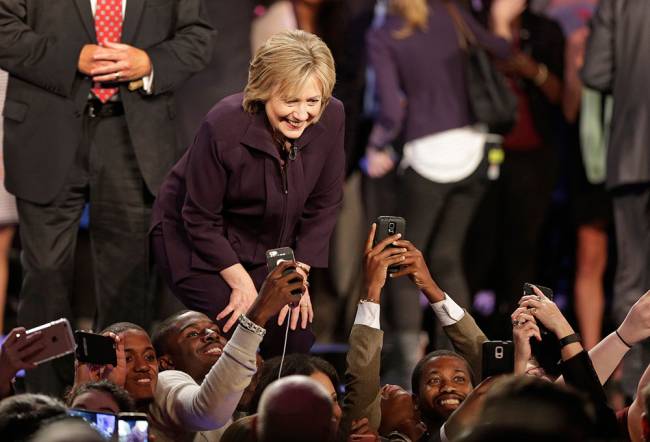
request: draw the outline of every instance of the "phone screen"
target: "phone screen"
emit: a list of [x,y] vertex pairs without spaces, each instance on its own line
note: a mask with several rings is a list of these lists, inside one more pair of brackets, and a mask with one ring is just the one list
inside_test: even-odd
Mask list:
[[111,413],[88,411],[90,410],[76,409],[68,409],[68,415],[81,417],[87,422],[106,440],[112,440],[116,427],[117,416]]
[[142,418],[136,418],[130,417],[126,418],[120,417],[118,421],[118,442],[148,442],[149,438],[148,434],[149,432],[149,423],[146,417]]

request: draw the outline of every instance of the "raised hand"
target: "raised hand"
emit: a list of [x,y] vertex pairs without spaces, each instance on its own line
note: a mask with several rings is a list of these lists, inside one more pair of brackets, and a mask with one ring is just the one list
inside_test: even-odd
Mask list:
[[[296,262],[282,262],[266,277],[259,294],[248,311],[247,315],[250,320],[263,327],[269,319],[277,314],[287,305],[299,305],[304,288],[304,280],[302,275],[297,272],[293,272],[283,275],[284,271],[296,267]],[[293,295],[292,291],[298,291],[302,294]]]
[[296,262],[296,270],[303,278],[304,291],[299,303],[292,306],[286,305],[280,312],[278,316],[278,325],[282,326],[290,310],[291,312],[291,316],[290,329],[295,330],[298,326],[299,321],[302,329],[306,329],[308,324],[313,322],[314,313],[310,298],[309,289],[309,284],[307,280],[308,276],[308,267],[305,263]]
[[0,399],[10,394],[11,388],[11,381],[15,376],[17,372],[23,369],[31,369],[37,366],[32,361],[45,347],[45,342],[42,341],[42,333],[36,332],[26,335],[26,329],[22,327],[17,327],[10,331],[0,350]]
[[532,355],[532,351],[530,341],[533,337],[539,341],[542,339],[539,328],[534,317],[531,315],[526,307],[518,307],[511,316],[513,327],[513,338],[515,350],[514,375],[526,374],[526,366]]
[[409,240],[400,240],[395,243],[398,247],[402,247],[406,249],[405,258],[401,264],[401,268],[398,272],[391,274],[391,278],[397,278],[406,274],[421,292],[422,291],[428,299],[430,303],[433,303],[444,300],[445,296],[444,292],[439,288],[431,276],[430,272],[421,251],[416,248]]
[[623,322],[618,328],[618,332],[621,337],[628,345],[633,345],[649,337],[650,337],[650,289],[632,306]]
[[556,335],[559,340],[574,333],[574,331],[555,303],[549,299],[535,286],[532,286],[536,295],[530,295],[524,296],[520,299],[519,306],[527,308],[530,315],[534,316],[537,321],[545,326]]
[[366,243],[365,248],[363,272],[365,297],[376,302],[379,302],[380,293],[385,284],[389,266],[402,263],[405,259],[404,253],[407,249],[400,247],[387,247],[392,244],[395,245],[397,240],[402,236],[399,233],[386,238],[373,247],[374,240],[377,226],[373,223],[369,232]]

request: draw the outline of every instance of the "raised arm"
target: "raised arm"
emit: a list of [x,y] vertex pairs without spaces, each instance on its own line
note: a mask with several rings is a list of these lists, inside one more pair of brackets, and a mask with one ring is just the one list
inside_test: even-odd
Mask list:
[[260,294],[248,312],[247,317],[253,325],[240,324],[224,349],[222,355],[211,369],[200,386],[193,382],[184,382],[175,387],[173,377],[179,377],[179,373],[172,370],[160,373],[160,377],[172,377],[164,395],[162,407],[168,412],[172,421],[190,431],[205,431],[220,428],[229,420],[256,370],[256,353],[265,332],[262,327],[287,304],[299,302],[300,295],[293,295],[291,291],[304,289],[302,276],[295,272],[283,275],[284,271],[296,265],[291,262],[283,262],[269,274],[261,289]]
[[346,371],[345,376],[346,392],[343,399],[343,414],[339,431],[342,437],[346,437],[354,421],[364,418],[368,418],[368,425],[372,431],[377,431],[381,422],[380,367],[381,350],[383,342],[383,333],[379,326],[381,292],[386,280],[388,266],[402,262],[405,249],[397,247],[386,247],[399,238],[397,234],[385,239],[373,247],[376,225],[373,223],[366,242],[363,269],[364,283],[354,323],[349,339],[350,348],[346,357]]

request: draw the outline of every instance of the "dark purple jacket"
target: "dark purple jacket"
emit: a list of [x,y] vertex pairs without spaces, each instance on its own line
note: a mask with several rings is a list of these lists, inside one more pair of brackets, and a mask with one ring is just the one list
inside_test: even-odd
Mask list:
[[[154,207],[153,226],[162,225],[165,246],[174,282],[188,275],[191,269],[217,272],[238,262],[248,269],[264,264],[266,249],[288,246],[294,249],[296,259],[316,267],[327,267],[329,242],[341,203],[344,174],[344,111],[341,102],[333,98],[323,113],[320,121],[308,127],[297,141],[298,153],[294,161],[281,156],[272,135],[265,112],[250,115],[242,109],[242,93],[223,98],[206,116],[192,145],[167,176],[160,190]],[[281,173],[282,161],[286,161],[286,176]]]
[[[369,144],[381,148],[393,142],[404,128],[404,142],[439,132],[465,126],[475,122],[470,110],[465,71],[465,54],[460,48],[457,34],[451,17],[442,0],[429,0],[429,19],[427,31],[415,30],[411,36],[403,39],[394,38],[393,33],[402,28],[404,22],[399,16],[389,15],[383,25],[367,34],[368,59],[376,73],[378,98],[380,109],[370,136]],[[506,58],[512,53],[509,42],[490,33],[480,26],[460,5],[458,8],[479,42],[497,57]]]

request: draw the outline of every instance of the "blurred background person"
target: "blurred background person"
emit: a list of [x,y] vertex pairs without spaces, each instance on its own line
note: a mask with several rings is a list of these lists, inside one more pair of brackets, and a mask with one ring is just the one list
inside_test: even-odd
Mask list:
[[[379,107],[366,149],[368,175],[379,178],[398,165],[393,146],[401,137],[405,142],[398,187],[399,205],[396,211],[407,219],[407,238],[424,253],[433,272],[440,275],[440,285],[455,295],[462,307],[469,307],[470,297],[462,266],[461,255],[467,229],[484,191],[486,165],[483,160],[485,134],[473,126],[476,121],[471,112],[466,83],[464,51],[460,48],[458,33],[444,0],[393,0],[388,3],[388,16],[381,26],[368,32],[367,39],[369,61],[376,75],[376,90]],[[387,288],[387,349],[385,382],[408,388],[410,375],[421,354],[419,343],[422,315],[419,299],[413,295],[414,287],[407,282],[391,281]],[[492,16],[496,30],[495,34],[489,33],[461,8],[463,18],[480,43],[500,58],[510,56],[511,22],[520,12],[524,2],[517,0],[519,11],[507,7],[512,1],[495,1]]]
[[[601,0],[595,13],[589,37],[581,77],[587,86],[602,92],[612,92],[614,103],[606,164],[606,185],[612,195],[617,247],[617,266],[614,287],[613,313],[617,322],[621,322],[630,307],[650,285],[650,118],[650,90],[645,86],[650,72],[650,59],[646,56],[650,51],[650,2],[628,2],[617,0]],[[650,343],[646,342],[643,346],[632,349],[624,362],[623,388],[630,397],[634,395],[637,382],[642,372],[650,361]]]
[[[561,29],[555,21],[534,12],[528,3],[523,11],[513,2],[506,2],[501,6],[508,9],[516,18],[511,22],[512,44],[512,56],[506,61],[499,64],[518,100],[517,120],[514,127],[504,136],[503,145],[505,155],[498,178],[494,181],[480,207],[480,232],[478,246],[474,271],[483,272],[496,293],[496,313],[493,317],[494,336],[506,339],[510,334],[508,317],[522,293],[522,284],[536,278],[536,258],[538,254],[540,234],[550,206],[552,193],[556,182],[558,137],[561,121],[562,82],[564,66],[564,37]],[[496,28],[488,16],[493,0],[485,0],[479,15],[481,22]]]
[[[7,290],[9,278],[9,255],[11,248],[13,238],[18,220],[15,197],[7,192],[4,186],[3,138],[3,124],[2,117],[0,117],[0,336],[4,335],[4,319],[7,300]],[[0,69],[0,116],[4,108],[5,99],[8,80],[8,73]]]

